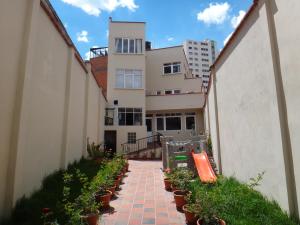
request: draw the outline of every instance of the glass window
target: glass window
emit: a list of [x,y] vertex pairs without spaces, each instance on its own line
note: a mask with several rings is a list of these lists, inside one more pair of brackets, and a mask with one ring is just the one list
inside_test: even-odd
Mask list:
[[141,52],[142,54],[142,39],[136,39],[136,53],[140,54]]
[[179,73],[180,71],[180,63],[178,62],[174,63],[173,64],[173,73]]
[[116,75],[116,88],[125,88],[134,89],[141,88],[143,87],[142,80],[142,71],[140,70],[136,70],[124,69],[126,70],[118,69]]
[[119,88],[124,88],[124,71],[122,70],[117,70],[116,79],[116,87]]
[[134,126],[132,125],[138,126],[142,125],[142,108],[119,108],[118,111],[119,125]]
[[187,116],[186,119],[186,129],[189,130],[194,130],[195,128],[195,117],[193,116]]
[[165,90],[165,94],[168,95],[172,94],[172,90]]
[[168,64],[164,64],[164,74],[167,74],[172,73],[172,68],[170,67],[172,67],[170,63],[166,63]]
[[164,129],[164,118],[156,118],[157,126],[157,130],[159,131],[163,131]]
[[129,42],[128,44],[128,39],[123,39],[123,53],[128,53],[128,48]]
[[128,143],[135,144],[136,142],[136,132],[128,132]]
[[167,117],[165,118],[166,120],[166,130],[181,130],[181,117]]
[[135,40],[134,39],[130,39],[129,44],[129,53],[135,53],[135,50],[134,52],[135,49],[135,45],[134,47],[135,43]]
[[122,39],[120,38],[116,38],[115,40],[115,44],[116,52],[118,53],[122,53]]
[[174,94],[180,94],[182,92],[178,89],[176,89],[175,91],[174,89]]

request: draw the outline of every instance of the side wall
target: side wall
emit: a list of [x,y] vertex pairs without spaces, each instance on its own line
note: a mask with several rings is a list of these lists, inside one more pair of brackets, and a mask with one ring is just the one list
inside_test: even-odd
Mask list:
[[[266,171],[262,181],[258,189],[269,197],[276,200],[284,210],[297,214],[297,194],[300,195],[300,167],[295,162],[300,156],[298,150],[300,146],[300,120],[298,115],[300,108],[299,92],[300,88],[300,78],[296,75],[300,68],[299,63],[300,58],[296,47],[299,42],[300,33],[299,29],[289,29],[296,26],[299,18],[300,3],[296,0],[287,3],[279,0],[269,2],[261,0],[245,20],[221,57],[214,66],[212,74],[216,78],[210,80],[211,84],[205,111],[209,126],[209,130],[212,140],[215,159],[221,159],[223,174],[229,176],[233,175],[242,181],[247,182],[252,177],[256,177],[259,172]],[[296,183],[296,191],[293,191],[293,172]]]
[[[14,0],[5,0],[0,3],[0,28],[4,32],[1,36],[0,71],[0,125],[0,218],[7,215],[18,199],[24,195],[28,195],[40,187],[42,179],[48,174],[60,168],[64,168],[67,164],[79,159],[85,153],[87,137],[96,142],[103,140],[103,128],[100,124],[100,117],[104,117],[105,99],[93,76],[81,59],[67,35],[58,32],[63,26],[58,22],[49,18],[54,13],[45,2],[41,4],[40,0],[27,0],[22,3]],[[41,7],[45,3],[46,7]]]

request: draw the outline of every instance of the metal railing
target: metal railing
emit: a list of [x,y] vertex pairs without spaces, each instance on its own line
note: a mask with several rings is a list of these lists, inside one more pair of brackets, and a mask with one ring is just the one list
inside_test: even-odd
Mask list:
[[161,134],[157,134],[143,138],[135,140],[135,142],[128,142],[121,145],[123,154],[137,153],[144,150],[153,149],[160,147],[161,147],[161,145],[160,138]]

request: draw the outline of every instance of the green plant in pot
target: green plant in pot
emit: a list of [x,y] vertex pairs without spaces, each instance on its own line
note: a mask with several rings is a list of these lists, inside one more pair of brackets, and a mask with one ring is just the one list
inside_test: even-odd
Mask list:
[[209,193],[204,190],[199,190],[196,196],[196,200],[195,202],[196,204],[201,206],[197,212],[196,210],[196,213],[199,218],[197,222],[198,225],[226,225],[224,221],[218,217],[219,213],[219,210],[218,205],[214,204],[215,200],[213,195]]
[[164,170],[164,176],[165,176],[164,180],[165,190],[170,191],[172,190],[171,184],[172,185],[171,181],[171,177],[170,179],[172,172],[170,168],[168,168]]
[[[94,201],[93,190],[89,186],[87,177],[82,173],[78,170],[76,170],[76,176],[68,173],[65,173],[63,177],[64,184],[63,191],[63,198],[62,202],[63,204],[63,208],[69,218],[69,224],[76,225],[86,224],[93,225],[97,225],[99,218],[99,212],[98,210],[99,204]],[[74,202],[70,201],[70,184],[76,177],[83,185],[81,190],[81,194],[76,198]]]
[[202,209],[200,205],[195,199],[195,194],[191,192],[189,192],[185,198],[187,202],[188,203],[183,206],[184,215],[185,213],[186,223],[190,225],[196,224],[196,223],[198,219],[198,215],[197,217],[198,212],[202,210]]
[[172,183],[176,188],[173,193],[174,194],[174,198],[176,205],[177,209],[181,212],[182,208],[187,202],[185,199],[185,197],[188,193],[188,189],[192,180],[194,176],[194,175],[192,172],[187,169],[183,168],[177,168],[172,174],[170,178]]

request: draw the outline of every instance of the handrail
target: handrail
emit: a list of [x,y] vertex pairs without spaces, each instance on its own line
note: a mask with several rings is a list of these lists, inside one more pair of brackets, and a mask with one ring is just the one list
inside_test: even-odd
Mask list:
[[159,133],[144,138],[136,139],[134,143],[128,142],[121,144],[122,148],[123,154],[136,153],[140,151],[146,150],[149,149],[153,149],[157,147],[161,146],[160,140],[160,136],[163,136]]

